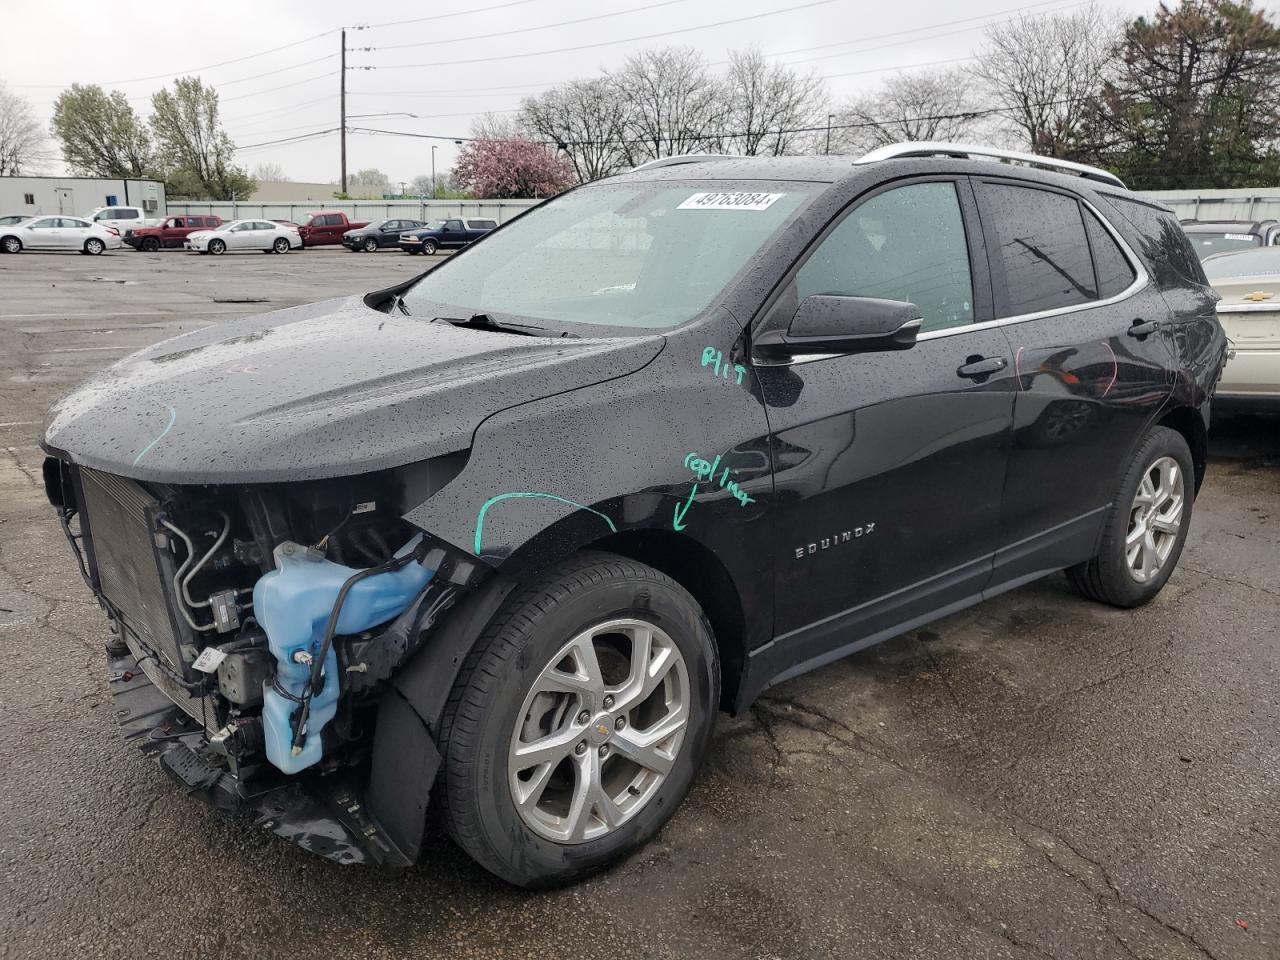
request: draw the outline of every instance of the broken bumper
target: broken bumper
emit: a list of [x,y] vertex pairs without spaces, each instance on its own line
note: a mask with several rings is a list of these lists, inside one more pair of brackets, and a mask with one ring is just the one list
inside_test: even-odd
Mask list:
[[132,654],[109,658],[111,685],[118,720],[126,740],[140,747],[145,754],[158,755],[162,767],[184,792],[201,800],[229,816],[293,842],[311,852],[343,864],[370,864],[392,870],[412,864],[371,818],[353,781],[337,775],[284,777],[267,769],[251,779],[241,779],[209,759],[207,739],[202,727],[154,685]]

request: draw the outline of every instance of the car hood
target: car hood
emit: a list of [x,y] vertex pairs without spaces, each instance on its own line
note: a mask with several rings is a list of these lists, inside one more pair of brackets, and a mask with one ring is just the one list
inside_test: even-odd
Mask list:
[[214,234],[215,231],[209,230],[197,230],[187,235],[187,240],[206,239]]
[[475,430],[486,417],[510,407],[629,374],[648,364],[663,348],[662,336],[600,339],[542,338],[468,328],[369,309],[358,296],[302,306],[217,325],[152,346],[105,369],[55,405],[44,437],[47,450],[81,465],[142,480],[175,483],[275,482],[349,475],[397,466],[469,448]]

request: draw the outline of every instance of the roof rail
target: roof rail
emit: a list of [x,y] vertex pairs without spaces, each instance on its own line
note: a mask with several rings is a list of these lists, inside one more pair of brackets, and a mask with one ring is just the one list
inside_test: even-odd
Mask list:
[[733,159],[742,159],[733,155],[725,154],[692,154],[688,155],[679,155],[660,158],[643,163],[633,168],[631,172],[668,166],[699,162]]
[[1075,174],[1127,189],[1122,180],[1109,172],[1099,168],[1066,160],[992,147],[968,144],[925,141],[897,143],[876,148],[858,159],[856,163],[863,164],[896,158],[944,154],[957,157],[984,158],[1017,162]]

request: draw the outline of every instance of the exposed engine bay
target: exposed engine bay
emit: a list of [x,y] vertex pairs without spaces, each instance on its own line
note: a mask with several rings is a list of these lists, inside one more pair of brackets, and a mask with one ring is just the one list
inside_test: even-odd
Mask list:
[[[170,775],[225,809],[258,808],[261,824],[335,859],[395,862],[405,859],[361,810],[359,784],[368,777],[379,705],[392,674],[416,652],[437,620],[480,573],[475,562],[400,518],[404,503],[440,481],[440,463],[352,478],[223,487],[146,484],[50,458],[45,465],[46,486],[85,577],[113,624],[111,681],[127,736],[158,752]],[[343,808],[344,830],[322,815],[325,804]]]

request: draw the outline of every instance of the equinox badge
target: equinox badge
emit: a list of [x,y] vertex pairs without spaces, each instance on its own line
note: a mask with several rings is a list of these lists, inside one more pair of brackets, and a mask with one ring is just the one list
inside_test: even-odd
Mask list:
[[797,560],[860,538],[873,532],[877,524],[873,522],[834,534],[795,548],[793,555]]

